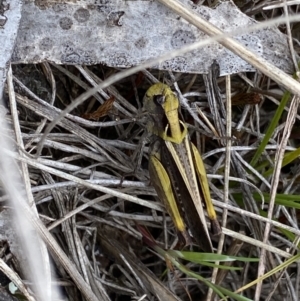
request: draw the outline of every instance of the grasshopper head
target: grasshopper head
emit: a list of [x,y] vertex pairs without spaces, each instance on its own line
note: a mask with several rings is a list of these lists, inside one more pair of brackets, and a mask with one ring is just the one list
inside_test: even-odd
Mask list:
[[[144,108],[150,113],[157,113],[160,111],[165,114],[167,117],[170,112],[178,110],[179,104],[178,98],[176,96],[169,86],[161,83],[157,83],[150,87],[147,91],[144,98]],[[160,108],[162,108],[163,112],[162,111]]]
[[148,112],[150,116],[149,121],[147,125],[148,131],[160,137],[164,140],[176,143],[181,143],[187,134],[187,128],[185,124],[180,119],[178,110],[179,108],[179,101],[175,93],[171,90],[169,86],[161,83],[157,83],[150,87],[146,93],[144,99],[144,109]]

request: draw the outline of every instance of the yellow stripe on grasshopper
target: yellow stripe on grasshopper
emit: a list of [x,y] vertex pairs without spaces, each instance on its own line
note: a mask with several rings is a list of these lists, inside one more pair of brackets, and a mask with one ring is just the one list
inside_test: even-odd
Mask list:
[[161,163],[158,158],[152,155],[149,161],[149,172],[154,174],[157,176],[150,179],[158,179],[158,181],[155,180],[155,183],[152,183],[157,191],[159,197],[164,203],[168,212],[170,215],[175,225],[176,229],[180,232],[185,232],[186,230],[184,222],[178,209],[176,201],[173,193],[171,184],[170,179],[166,171]]
[[221,231],[217,220],[217,216],[211,199],[210,191],[205,168],[203,161],[199,152],[195,145],[191,142],[192,148],[192,150],[194,158],[194,164],[199,180],[201,187],[204,200],[206,204],[206,208],[208,216],[212,223],[212,228],[214,236],[215,235],[219,234]]

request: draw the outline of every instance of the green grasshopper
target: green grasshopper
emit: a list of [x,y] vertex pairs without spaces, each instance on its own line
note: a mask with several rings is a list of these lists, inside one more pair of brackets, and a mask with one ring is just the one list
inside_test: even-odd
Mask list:
[[204,213],[202,200],[204,200],[208,216],[211,222],[212,234],[219,234],[221,230],[217,218],[211,199],[207,177],[203,161],[195,145],[191,142],[188,134],[187,127],[179,111],[179,101],[177,97],[167,85],[161,83],[157,83],[150,87],[147,91],[144,98],[144,109],[149,115],[147,126],[148,132],[152,134],[152,142],[150,147],[149,170],[151,181],[159,197],[165,205],[167,210],[171,217],[180,237],[183,238],[186,244],[191,244],[191,239],[187,230],[188,226],[194,238],[199,246],[206,252],[212,252],[213,248]]

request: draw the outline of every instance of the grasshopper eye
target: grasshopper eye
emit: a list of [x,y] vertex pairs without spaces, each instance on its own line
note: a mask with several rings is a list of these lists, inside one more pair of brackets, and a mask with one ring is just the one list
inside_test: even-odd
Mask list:
[[165,103],[165,99],[166,99],[164,95],[154,95],[153,99],[155,103],[155,104],[162,105]]

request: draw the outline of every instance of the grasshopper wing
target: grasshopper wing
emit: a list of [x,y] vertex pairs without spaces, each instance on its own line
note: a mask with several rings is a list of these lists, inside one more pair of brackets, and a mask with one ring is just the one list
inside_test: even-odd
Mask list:
[[160,141],[157,140],[154,144],[156,149],[152,148],[150,155],[149,162],[149,172],[151,181],[157,193],[159,198],[164,204],[179,234],[180,238],[184,240],[184,243],[188,244],[192,243],[190,237],[187,231],[179,208],[178,208],[176,200],[173,191],[172,185],[168,174],[160,160],[161,159],[159,149],[161,145]]
[[208,233],[206,224],[202,224],[206,221],[202,221],[196,208],[194,202],[200,202],[199,206],[203,206],[201,203],[201,199],[194,200],[184,180],[183,176],[180,171],[173,157],[165,143],[162,143],[161,153],[162,161],[169,177],[171,179],[171,183],[175,197],[178,206],[184,214],[184,219],[190,230],[195,240],[202,250],[206,252],[213,252],[211,240]]

